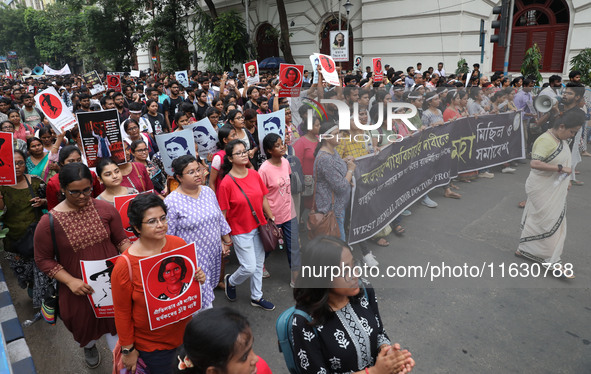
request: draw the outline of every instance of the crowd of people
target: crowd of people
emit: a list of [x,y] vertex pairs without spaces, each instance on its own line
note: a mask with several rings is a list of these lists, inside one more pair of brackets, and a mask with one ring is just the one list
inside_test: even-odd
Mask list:
[[[1,221],[9,231],[4,243],[4,251],[21,287],[28,289],[35,309],[40,307],[49,285],[56,280],[59,286],[60,317],[81,348],[88,367],[97,367],[101,360],[95,342],[104,335],[111,348],[122,352],[120,366],[133,370],[146,367],[152,373],[172,373],[171,362],[179,358],[175,371],[205,373],[212,367],[232,374],[269,369],[252,351],[253,334],[245,318],[228,308],[213,308],[216,287],[222,289],[230,302],[238,298],[236,286],[249,281],[251,306],[274,311],[274,304],[263,297],[263,278],[271,276],[264,266],[266,255],[258,230],[270,220],[283,230],[287,260],[296,306],[310,314],[312,321],[294,318],[293,341],[300,355],[296,361],[301,372],[407,373],[415,366],[409,352],[390,342],[380,318],[374,289],[356,278],[343,278],[315,289],[298,285],[301,263],[344,265],[352,263],[353,253],[370,266],[380,265],[363,242],[353,249],[346,244],[355,158],[376,153],[389,144],[390,134],[409,137],[429,127],[442,126],[459,118],[519,110],[522,114],[532,171],[526,185],[521,243],[516,255],[551,265],[560,264],[566,230],[564,208],[569,185],[583,185],[576,177],[576,165],[587,152],[588,109],[579,72],[572,71],[565,86],[559,76],[553,76],[539,94],[562,99],[545,112],[536,111],[533,79],[526,77],[509,78],[500,73],[484,76],[476,64],[471,74],[446,74],[442,64],[421,72],[421,64],[399,71],[385,64],[384,79],[374,83],[372,71],[346,72],[338,68],[340,84],[332,87],[323,81],[321,70],[316,71],[319,83],[314,83],[306,70],[302,96],[316,99],[331,98],[358,105],[360,123],[375,124],[381,116],[378,103],[407,102],[419,109],[411,121],[418,130],[409,129],[404,122],[396,119],[390,132],[384,124],[368,133],[351,120],[350,135],[369,133],[371,141],[359,142],[346,137],[339,137],[337,106],[325,105],[327,115],[322,118],[286,98],[280,98],[277,73],[260,73],[260,83],[250,85],[238,71],[219,73],[193,72],[190,76],[190,86],[183,87],[169,74],[152,72],[137,79],[122,75],[122,93],[111,90],[91,95],[91,87],[78,75],[61,78],[2,82],[0,104],[1,131],[13,133],[17,185],[0,187],[0,206],[4,211]],[[142,259],[169,251],[191,242],[197,243],[195,280],[202,284],[202,310],[191,320],[182,320],[159,330],[149,330],[138,262]],[[130,162],[119,164],[104,156],[94,171],[87,168],[78,128],[57,135],[42,112],[34,106],[33,95],[52,85],[74,113],[113,109],[118,110],[124,143]],[[218,134],[217,151],[204,159],[184,154],[172,160],[172,175],[167,174],[154,136],[176,131],[207,117]],[[82,280],[80,261],[106,259],[121,254],[111,276],[116,318],[96,318],[86,297],[94,290]],[[306,240],[306,215],[311,211],[335,213],[338,235]],[[259,143],[257,115],[285,109],[285,137],[270,133]],[[403,217],[412,214],[408,209],[370,240],[381,246],[390,246],[389,235],[404,236]],[[132,199],[128,212],[130,227],[124,227],[114,204],[114,196],[143,193]],[[16,244],[34,224],[34,257],[16,252]],[[489,169],[459,175],[457,181],[471,183],[476,178],[494,178],[494,174]],[[440,191],[442,197],[461,199],[455,180]],[[421,199],[420,204],[436,209],[437,189]],[[224,271],[231,251],[235,254],[239,265],[232,273]],[[502,165],[501,173],[513,173],[520,162]],[[131,230],[139,239],[132,244],[124,230]],[[347,331],[335,341],[328,338],[336,331]],[[550,188],[560,173],[560,188]],[[210,325],[218,326],[212,335]]]

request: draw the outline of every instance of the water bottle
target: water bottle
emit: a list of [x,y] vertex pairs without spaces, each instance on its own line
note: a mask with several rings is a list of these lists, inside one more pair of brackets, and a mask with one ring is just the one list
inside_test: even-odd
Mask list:
[[554,183],[553,185],[556,187],[557,186],[567,177],[568,177],[568,174],[566,173],[561,173]]

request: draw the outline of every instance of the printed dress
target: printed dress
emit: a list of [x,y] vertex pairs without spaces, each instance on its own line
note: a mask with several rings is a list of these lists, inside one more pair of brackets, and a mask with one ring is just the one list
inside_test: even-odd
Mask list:
[[294,315],[292,334],[296,364],[302,373],[325,374],[343,374],[361,371],[368,367],[375,365],[379,347],[384,344],[391,344],[383,326],[379,313],[375,292],[372,288],[366,287],[367,294],[361,289],[361,298],[351,301],[343,308],[333,313],[323,325],[310,326],[304,316]]
[[174,190],[165,200],[168,210],[167,214],[169,223],[168,234],[180,237],[188,243],[195,242],[197,260],[198,264],[206,274],[206,281],[202,288],[202,306],[210,307],[214,299],[213,291],[218,284],[220,273],[222,253],[221,236],[230,233],[231,229],[221,211],[214,192],[209,187],[201,186],[201,191],[196,199]]

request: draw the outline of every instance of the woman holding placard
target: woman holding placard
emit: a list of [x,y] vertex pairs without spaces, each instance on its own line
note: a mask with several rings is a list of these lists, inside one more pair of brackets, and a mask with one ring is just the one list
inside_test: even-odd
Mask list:
[[[121,346],[122,363],[125,368],[134,372],[139,358],[143,360],[150,373],[166,374],[172,372],[171,364],[174,360],[176,349],[182,344],[183,332],[190,319],[184,319],[154,330],[150,329],[146,300],[144,294],[144,287],[139,264],[140,260],[179,248],[187,244],[184,240],[175,236],[167,235],[168,227],[167,207],[163,200],[154,194],[143,194],[134,198],[131,202],[128,209],[128,215],[131,228],[139,239],[132,244],[123,254],[127,258],[116,262],[112,275],[112,290],[115,309],[115,321],[119,335],[119,342]],[[198,267],[193,278],[203,284],[206,280],[205,273]]]
[[[60,188],[66,198],[40,220],[35,233],[35,262],[41,271],[58,281],[60,317],[79,345],[84,348],[86,364],[93,369],[100,364],[100,355],[94,343],[105,334],[109,346],[113,349],[116,342],[116,330],[113,318],[96,318],[90,302],[87,296],[95,291],[82,280],[80,260],[104,260],[118,255],[120,251],[127,249],[130,244],[117,211],[109,204],[92,198],[92,176],[88,167],[80,163],[70,163],[63,167],[59,175]],[[55,237],[56,246],[52,245]]]

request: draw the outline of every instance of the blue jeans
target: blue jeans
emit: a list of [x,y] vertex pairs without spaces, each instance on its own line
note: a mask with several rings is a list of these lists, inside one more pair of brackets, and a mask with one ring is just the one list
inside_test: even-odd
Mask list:
[[297,217],[278,225],[282,229],[283,233],[286,250],[287,252],[288,262],[292,271],[299,271],[301,266],[300,244],[299,241],[299,227]]
[[260,238],[258,228],[257,228],[248,233],[235,235],[232,236],[235,251],[240,264],[240,267],[230,276],[229,280],[230,284],[234,286],[239,285],[250,278],[250,291],[252,300],[259,300],[262,296],[262,278],[265,253],[262,242]]
[[139,351],[139,357],[143,360],[147,367],[150,373],[156,373],[171,374],[174,372],[175,364],[179,362],[176,358],[176,349],[172,349],[170,350],[158,350],[150,352]]

